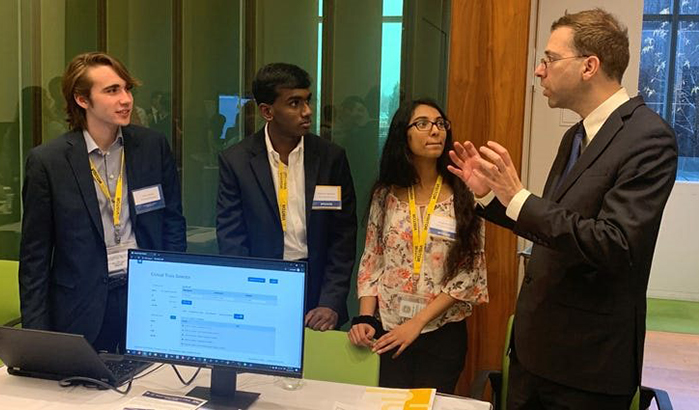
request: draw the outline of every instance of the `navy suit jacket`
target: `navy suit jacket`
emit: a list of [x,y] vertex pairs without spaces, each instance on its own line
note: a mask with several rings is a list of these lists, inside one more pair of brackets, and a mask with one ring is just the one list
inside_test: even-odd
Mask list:
[[555,189],[566,165],[577,125],[565,133],[545,186],[543,197],[531,196],[526,200],[516,223],[505,216],[505,208],[495,199],[482,212],[486,218],[508,228],[534,243],[517,304],[513,333],[516,355],[523,366],[532,373],[564,385],[588,391],[610,394],[630,394],[640,385],[645,334],[646,294],[651,264],[663,210],[674,183],[677,166],[677,148],[674,132],[664,121],[644,104],[640,96],[625,103],[612,113],[557,189]]
[[[304,138],[305,195],[309,275],[306,294],[306,312],[318,306],[332,308],[339,316],[338,327],[348,319],[346,302],[356,251],[356,233],[357,229],[355,192],[347,158],[343,148],[312,134],[306,134]],[[227,255],[262,257],[283,259],[284,243],[276,195],[265,143],[265,134],[263,129],[221,153],[219,159],[220,179],[217,206],[217,235],[220,254]],[[342,186],[342,210],[312,210],[312,202],[316,185]]]
[[[87,150],[82,131],[73,131],[31,150],[27,160],[23,190],[24,212],[22,222],[19,277],[22,321],[24,327],[82,334],[92,343],[100,331],[106,307],[108,274],[106,249],[96,190],[91,174]],[[122,128],[130,212],[138,245],[144,249],[182,251],[186,250],[186,226],[182,212],[180,187],[174,159],[163,135],[142,127],[131,125]],[[165,201],[165,208],[137,215],[134,208],[132,190],[161,184]]]

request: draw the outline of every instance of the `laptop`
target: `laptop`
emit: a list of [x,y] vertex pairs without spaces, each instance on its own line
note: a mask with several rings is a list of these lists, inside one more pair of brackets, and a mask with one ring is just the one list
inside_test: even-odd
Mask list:
[[98,354],[82,335],[0,326],[0,358],[8,368],[8,374],[55,380],[60,380],[70,377],[83,377],[96,379],[115,387],[120,386],[152,364],[148,362],[125,360],[121,355],[107,354]]

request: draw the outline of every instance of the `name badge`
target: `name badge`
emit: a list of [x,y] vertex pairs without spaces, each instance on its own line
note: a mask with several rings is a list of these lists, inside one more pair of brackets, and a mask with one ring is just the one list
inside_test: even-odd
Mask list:
[[114,246],[107,248],[108,272],[111,273],[126,271],[127,267],[128,259],[128,249],[138,249],[137,245],[135,241],[131,241]]
[[141,214],[160,209],[165,208],[165,203],[163,194],[161,184],[151,186],[132,191],[136,214]]
[[312,210],[341,210],[342,208],[341,186],[331,186],[317,185],[315,189],[312,205]]
[[454,218],[437,215],[432,215],[430,219],[430,223],[429,234],[442,238],[449,240],[456,240],[456,219]]
[[427,298],[418,295],[401,293],[398,296],[399,307],[398,312],[400,317],[406,319],[411,319],[424,308],[426,307],[427,303]]

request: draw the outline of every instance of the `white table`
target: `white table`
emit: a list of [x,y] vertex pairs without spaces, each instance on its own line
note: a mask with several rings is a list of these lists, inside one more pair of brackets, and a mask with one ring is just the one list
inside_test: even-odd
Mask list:
[[[199,375],[192,386],[184,387],[176,377],[171,367],[167,365],[142,379],[134,381],[131,391],[126,397],[111,391],[100,391],[78,386],[66,388],[61,388],[56,381],[36,379],[9,375],[5,367],[0,367],[0,408],[5,409],[37,410],[50,409],[74,409],[115,410],[132,398],[148,390],[171,394],[185,394],[195,386],[210,386],[210,371],[205,369]],[[239,390],[262,393],[250,410],[331,410],[336,401],[348,404],[359,404],[366,387],[346,384],[304,380],[301,388],[293,391],[284,390],[275,381],[279,378],[253,374],[241,374],[237,380]],[[457,400],[437,395],[434,410],[491,410],[491,404],[466,398]],[[184,378],[188,379],[194,372],[194,368],[178,366]]]

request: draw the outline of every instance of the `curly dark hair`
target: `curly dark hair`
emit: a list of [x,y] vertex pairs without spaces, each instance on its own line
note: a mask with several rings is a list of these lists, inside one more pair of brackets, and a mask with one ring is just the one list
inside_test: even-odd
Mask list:
[[[437,169],[443,180],[452,188],[454,195],[454,205],[457,224],[456,229],[456,239],[447,256],[444,283],[456,276],[458,269],[463,267],[470,269],[475,267],[476,256],[479,251],[481,243],[480,229],[482,221],[475,213],[474,196],[460,180],[447,170],[447,166],[452,163],[448,154],[453,145],[452,133],[450,128],[446,133],[445,147],[437,162]],[[407,133],[409,122],[414,111],[419,105],[427,105],[438,110],[443,119],[447,119],[446,114],[433,99],[422,98],[402,103],[394,115],[392,119],[380,161],[379,176],[372,189],[370,199],[379,190],[385,188],[389,189],[393,186],[406,188],[418,183],[419,178],[412,161],[413,154],[408,145]]]

